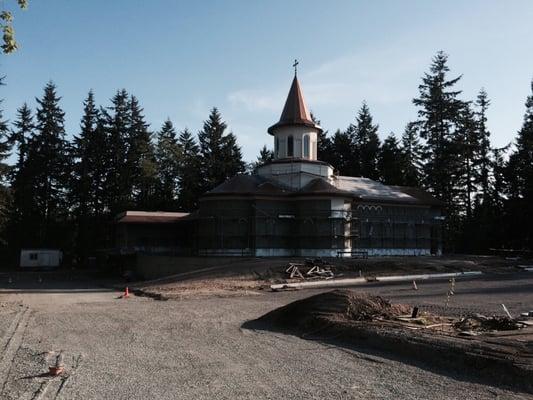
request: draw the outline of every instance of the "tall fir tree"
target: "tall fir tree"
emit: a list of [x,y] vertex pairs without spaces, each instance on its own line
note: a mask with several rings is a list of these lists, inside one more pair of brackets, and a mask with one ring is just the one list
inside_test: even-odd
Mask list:
[[33,198],[38,215],[37,224],[38,222],[39,245],[44,246],[50,245],[64,247],[70,245],[63,242],[67,234],[64,229],[70,209],[67,200],[68,185],[70,177],[71,165],[69,144],[65,137],[64,122],[64,113],[59,104],[60,99],[56,92],[56,86],[50,81],[45,87],[43,97],[37,100],[38,105],[36,113],[36,120],[35,133],[28,143],[28,166],[33,185]]
[[105,152],[107,169],[104,186],[106,195],[104,203],[106,211],[112,215],[125,210],[132,206],[131,198],[131,185],[130,174],[127,168],[126,160],[128,152],[128,141],[131,123],[130,118],[129,96],[125,89],[116,92],[111,101],[111,106],[106,109],[101,109],[101,113],[106,140],[106,147],[102,150]]
[[20,171],[22,167],[27,159],[28,151],[28,140],[32,135],[34,127],[32,112],[26,102],[21,107],[17,109],[16,121],[13,124],[14,129],[11,130],[10,138],[9,139],[12,145],[16,146],[17,152],[17,160],[14,167],[14,171]]
[[242,159],[241,151],[236,142],[235,136],[231,133],[226,133],[227,125],[222,119],[220,113],[217,108],[213,108],[208,118],[204,123],[203,128],[198,135],[200,149],[201,159],[202,187],[206,191],[210,190],[236,174],[241,173],[245,171],[245,164]]
[[[353,132],[355,129],[354,125],[350,125],[346,131],[337,130],[331,138],[331,144],[332,150],[329,156],[322,160],[330,163],[335,169],[339,175],[358,176],[360,175],[358,160],[358,156],[355,152],[355,148],[353,140],[354,136]],[[327,159],[331,156],[331,160]]]
[[81,120],[80,129],[80,134],[74,137],[72,153],[74,160],[74,166],[71,181],[70,197],[74,207],[73,213],[76,221],[76,247],[81,264],[85,263],[90,252],[97,247],[105,245],[102,241],[105,224],[104,216],[105,186],[107,163],[106,151],[107,139],[101,114],[94,101],[94,93],[90,91],[84,103],[84,113]]
[[[335,160],[332,142],[328,135],[328,131],[324,129],[317,134],[317,159],[332,164]],[[321,126],[321,122],[311,111],[311,119],[316,125]]]
[[475,166],[478,171],[476,183],[479,186],[481,199],[483,203],[489,202],[491,197],[490,192],[491,157],[490,131],[487,126],[487,113],[490,102],[487,92],[482,88],[478,94],[475,104],[477,109],[475,113],[476,117],[478,148]]
[[377,164],[381,144],[377,133],[378,131],[378,125],[374,125],[372,116],[369,108],[365,101],[363,104],[358,113],[356,120],[355,145],[357,149],[360,172],[361,176],[372,179],[377,180],[380,178],[379,172]]
[[130,110],[130,122],[127,140],[128,142],[128,150],[126,156],[127,173],[132,185],[132,191],[129,198],[133,201],[134,207],[145,210],[150,210],[155,208],[155,198],[157,186],[157,164],[154,147],[152,140],[152,134],[149,130],[149,125],[145,121],[143,110],[135,96],[131,96],[129,104]]
[[33,224],[36,211],[36,206],[34,202],[33,189],[33,181],[28,163],[28,144],[34,133],[34,123],[31,110],[25,102],[17,111],[17,116],[14,122],[10,137],[11,142],[16,150],[16,162],[12,169],[10,176],[10,181],[11,195],[12,199],[9,214],[8,230],[7,235],[10,247],[14,251],[20,248],[24,238],[31,243],[37,243],[36,238],[31,238],[37,230]]
[[165,210],[169,211],[175,209],[177,204],[178,180],[178,175],[182,158],[181,151],[176,135],[175,129],[169,118],[163,124],[157,135],[156,148],[155,152],[157,164],[157,185],[156,200],[157,208],[161,210]]
[[523,124],[518,134],[515,145],[515,151],[510,155],[507,168],[507,178],[510,183],[510,204],[509,204],[513,228],[513,246],[521,248],[533,249],[533,232],[531,228],[533,225],[533,80],[531,83],[531,93],[527,98],[525,105],[526,109],[523,120]]
[[[10,168],[6,161],[6,160],[10,155],[11,147],[10,134],[8,124],[3,118],[3,111],[0,107],[0,245],[7,243],[7,230],[9,219],[11,198],[9,188],[8,188],[10,172]],[[3,86],[3,78],[0,78],[0,86]],[[0,106],[2,102],[0,99]]]
[[450,169],[450,174],[454,182],[454,191],[457,195],[455,202],[460,208],[457,210],[463,215],[465,215],[467,220],[471,219],[475,197],[477,193],[477,188],[476,184],[479,180],[478,158],[479,152],[479,138],[474,113],[469,103],[465,103],[464,107],[459,111],[456,120],[457,128],[455,134],[450,143],[450,150],[454,149],[453,153],[459,156],[454,164],[454,168]]
[[200,149],[192,133],[187,128],[180,133],[178,140],[178,145],[181,155],[181,159],[179,164],[178,179],[178,187],[179,191],[178,200],[178,208],[184,211],[192,211],[197,208],[199,196],[202,194],[203,184],[201,177],[201,168],[202,162],[200,153]]
[[457,126],[461,111],[465,105],[459,98],[461,91],[453,89],[462,76],[448,80],[448,56],[441,51],[432,60],[429,73],[425,74],[419,87],[419,97],[412,100],[413,104],[418,107],[418,117],[417,126],[421,136],[425,141],[423,156],[423,184],[434,196],[445,202],[446,206],[444,211],[447,217],[445,223],[445,246],[447,250],[453,250],[457,233],[460,231],[461,220],[460,211],[457,206],[461,200],[461,193],[458,193],[456,182],[459,173],[460,161],[456,146]]
[[407,186],[419,187],[421,183],[421,170],[422,146],[419,139],[419,135],[416,123],[411,122],[406,125],[401,141],[402,161],[403,184]]
[[251,164],[250,169],[253,174],[260,167],[271,162],[274,158],[274,152],[266,147],[266,145],[264,145],[260,150],[259,156],[258,156],[256,161],[252,163]]
[[377,166],[378,166],[379,173],[382,182],[388,185],[404,185],[404,174],[402,170],[403,164],[403,154],[399,142],[394,134],[392,132],[384,141],[380,149]]

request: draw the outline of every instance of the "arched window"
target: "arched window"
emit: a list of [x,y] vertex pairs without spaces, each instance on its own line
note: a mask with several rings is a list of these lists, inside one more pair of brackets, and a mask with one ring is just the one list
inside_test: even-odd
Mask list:
[[303,154],[304,158],[310,158],[310,139],[309,135],[304,135],[303,146]]
[[274,154],[277,159],[279,156],[279,137],[276,136],[275,139],[275,145]]
[[289,157],[293,157],[294,153],[294,139],[292,135],[290,135],[288,136],[287,147],[287,156]]

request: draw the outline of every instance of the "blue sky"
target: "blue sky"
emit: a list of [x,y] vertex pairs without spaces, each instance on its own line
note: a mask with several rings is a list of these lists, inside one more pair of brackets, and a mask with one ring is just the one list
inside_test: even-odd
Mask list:
[[[33,107],[46,81],[53,80],[57,85],[67,117],[66,125],[69,135],[78,133],[83,101],[89,89],[94,89],[98,103],[106,105],[117,89],[125,88],[139,98],[152,129],[156,130],[168,116],[179,130],[187,127],[197,132],[212,106],[217,106],[241,145],[246,159],[252,161],[264,143],[271,147],[271,138],[266,132],[267,127],[278,120],[293,74],[291,64],[295,58],[300,60],[299,76],[309,108],[321,119],[323,127],[331,132],[352,122],[363,100],[367,101],[384,138],[391,130],[399,135],[407,122],[416,118],[416,110],[411,102],[433,55],[441,49],[448,53],[452,75],[464,74],[460,84],[464,99],[473,99],[481,87],[485,88],[492,102],[488,117],[494,145],[502,146],[513,140],[522,122],[525,101],[533,74],[533,1],[495,1],[334,1],[252,1],[90,0],[30,0],[29,10],[16,13],[15,25],[21,48],[15,55],[0,56],[0,69],[8,85],[0,89],[5,117],[13,119],[16,108],[26,101]],[[13,5],[16,0],[7,0],[4,4]]]

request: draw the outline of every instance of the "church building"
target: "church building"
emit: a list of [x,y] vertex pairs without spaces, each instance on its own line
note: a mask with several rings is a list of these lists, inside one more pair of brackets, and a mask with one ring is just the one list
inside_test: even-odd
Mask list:
[[327,257],[348,257],[356,255],[436,255],[441,253],[442,245],[441,235],[442,203],[423,190],[411,187],[391,186],[363,177],[339,176],[332,165],[317,159],[318,135],[323,129],[314,123],[307,108],[296,73],[279,121],[267,129],[274,142],[274,161],[260,167],[251,175],[237,175],[201,196],[197,217],[197,251],[199,255],[286,256]]

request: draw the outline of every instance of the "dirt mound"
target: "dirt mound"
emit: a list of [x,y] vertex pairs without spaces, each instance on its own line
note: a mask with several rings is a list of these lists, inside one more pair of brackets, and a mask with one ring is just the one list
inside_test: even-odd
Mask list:
[[392,319],[397,316],[410,313],[410,306],[394,304],[380,297],[363,293],[358,293],[348,290],[335,290],[330,292],[323,293],[288,304],[265,315],[258,320],[262,322],[269,323],[286,328],[296,328],[307,329],[320,326],[332,319],[343,319],[353,321],[370,321],[384,319]]

